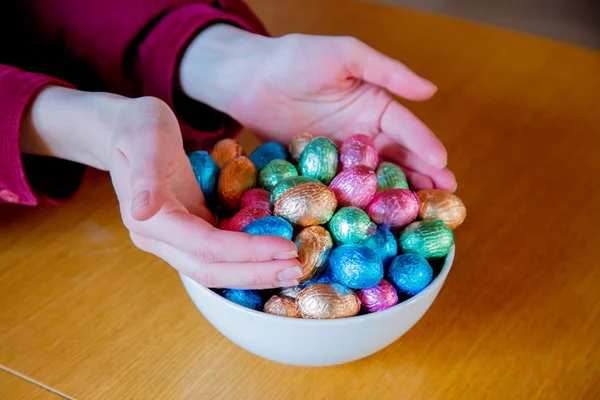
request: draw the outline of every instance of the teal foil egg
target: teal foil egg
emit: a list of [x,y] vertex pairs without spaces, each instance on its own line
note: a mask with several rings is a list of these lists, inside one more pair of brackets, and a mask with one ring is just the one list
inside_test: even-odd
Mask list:
[[405,227],[399,236],[398,241],[399,247],[403,253],[413,253],[425,258],[436,258],[446,256],[451,250],[454,244],[454,237],[453,232],[442,220],[423,220],[414,222]]
[[431,282],[433,275],[433,271],[427,260],[416,254],[403,254],[398,256],[393,260],[388,269],[387,274],[388,281],[395,287],[399,294],[407,296],[414,296],[423,290]]
[[224,289],[222,292],[222,296],[227,299],[237,304],[254,310],[261,311],[263,306],[263,302],[259,292],[256,290],[225,289]]
[[298,172],[295,166],[286,160],[276,159],[271,161],[262,168],[259,175],[259,185],[263,188],[269,191],[273,190],[277,185],[277,184],[290,177],[298,176]]
[[275,203],[281,195],[291,188],[298,185],[305,183],[314,183],[319,182],[317,179],[305,176],[293,176],[283,180],[279,182],[271,192],[271,198],[270,196],[271,203]]
[[333,237],[337,244],[359,243],[365,240],[376,232],[377,227],[370,219],[364,211],[356,207],[343,207],[334,214],[329,223],[329,228]]
[[201,150],[190,153],[188,157],[197,181],[200,186],[205,198],[210,198],[216,193],[217,186],[220,169],[214,160],[210,156],[208,152]]
[[256,167],[258,171],[262,170],[267,164],[273,160],[277,159],[286,160],[287,158],[287,152],[284,146],[276,142],[267,142],[260,145],[250,154],[249,159],[253,162]]
[[298,170],[301,175],[315,178],[327,185],[333,180],[337,172],[339,159],[336,145],[330,139],[323,137],[318,137],[313,139],[307,144],[302,153],[298,162]]
[[293,231],[292,225],[284,219],[276,216],[270,216],[266,217],[260,218],[243,227],[242,232],[254,235],[280,236],[290,240],[292,239]]
[[377,193],[390,189],[409,189],[409,184],[408,184],[406,176],[401,168],[395,164],[385,161],[379,164],[376,170],[376,174],[378,182],[378,186]]
[[358,244],[344,244],[334,249],[329,259],[329,267],[331,274],[333,280],[353,289],[364,289],[377,285],[384,276],[384,268],[381,260],[375,251],[366,246]]
[[372,249],[378,254],[385,267],[389,264],[398,253],[398,245],[396,239],[389,229],[382,226],[379,226],[374,234],[361,243]]

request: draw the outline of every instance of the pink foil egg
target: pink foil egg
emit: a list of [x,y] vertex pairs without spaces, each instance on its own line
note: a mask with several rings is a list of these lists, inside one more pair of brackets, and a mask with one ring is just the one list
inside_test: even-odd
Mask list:
[[340,161],[344,170],[359,165],[364,165],[374,170],[377,168],[379,161],[379,157],[373,141],[370,136],[363,134],[356,134],[347,138],[342,144],[340,151]]
[[378,285],[369,288],[356,290],[356,292],[360,300],[363,309],[370,313],[382,311],[395,305],[398,304],[399,298],[396,289],[388,282],[383,278]]
[[243,208],[230,218],[227,221],[220,229],[234,231],[240,231],[249,224],[254,221],[260,218],[271,216],[271,211],[259,205],[254,205]]
[[260,188],[255,188],[249,190],[244,193],[241,199],[240,204],[240,208],[243,209],[250,206],[259,206],[268,210],[272,212],[273,206],[270,201],[270,194],[267,190]]
[[372,221],[379,225],[382,225],[390,229],[400,228],[409,224],[417,218],[419,210],[419,200],[417,196],[413,191],[406,189],[389,189],[375,195],[375,196],[365,210]]
[[335,193],[339,205],[343,207],[352,206],[363,209],[368,205],[375,195],[377,191],[378,181],[375,172],[369,167],[362,165],[358,165],[345,170],[336,176],[329,186],[331,190]]

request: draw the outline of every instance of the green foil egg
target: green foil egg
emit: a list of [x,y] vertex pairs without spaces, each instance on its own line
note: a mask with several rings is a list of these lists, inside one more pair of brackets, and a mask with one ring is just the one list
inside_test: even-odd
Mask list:
[[436,258],[446,256],[451,250],[454,244],[454,237],[453,232],[442,220],[424,220],[414,222],[405,227],[398,237],[398,244],[401,252],[416,254],[424,258]]
[[279,159],[274,159],[265,165],[263,169],[260,171],[259,178],[259,185],[263,188],[269,191],[273,190],[277,185],[279,183],[287,178],[298,176],[298,172],[294,165],[285,160]]
[[321,137],[317,137],[307,144],[302,153],[298,162],[298,170],[302,176],[307,176],[317,179],[327,185],[333,180],[337,172],[339,159],[337,147],[329,138]]
[[279,182],[271,192],[270,201],[274,204],[278,199],[281,195],[291,188],[298,185],[306,183],[315,183],[319,182],[317,179],[305,176],[293,176],[283,180]]
[[408,184],[406,176],[401,168],[393,163],[385,161],[380,163],[376,170],[376,174],[378,182],[378,186],[377,193],[381,192],[385,190],[398,188],[403,189],[409,189],[409,184]]
[[346,244],[363,242],[376,232],[377,226],[370,219],[364,211],[356,207],[344,207],[340,209],[334,214],[329,223],[331,233],[337,244]]

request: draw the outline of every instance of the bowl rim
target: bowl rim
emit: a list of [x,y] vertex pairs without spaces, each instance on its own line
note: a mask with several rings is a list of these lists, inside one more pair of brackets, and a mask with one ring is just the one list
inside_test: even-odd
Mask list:
[[432,291],[435,283],[442,279],[443,274],[447,276],[454,262],[456,245],[454,245],[448,254],[440,271],[427,287],[416,295],[385,310],[351,317],[334,319],[315,319],[291,318],[267,313],[251,309],[240,305],[218,294],[190,278],[180,272],[179,274],[184,283],[184,287],[186,287],[186,282],[201,291],[214,298],[224,302],[226,306],[237,311],[246,313],[252,317],[258,319],[263,319],[275,321],[284,321],[290,324],[321,326],[356,324],[379,318],[383,318],[400,310],[418,301]]

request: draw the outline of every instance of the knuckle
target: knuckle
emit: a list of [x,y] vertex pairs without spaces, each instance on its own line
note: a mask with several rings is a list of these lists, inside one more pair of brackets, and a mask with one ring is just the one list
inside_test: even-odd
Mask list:
[[133,244],[141,250],[148,252],[150,252],[151,245],[149,240],[141,235],[138,234],[134,232],[130,232],[130,238]]
[[196,258],[200,261],[206,263],[214,263],[219,261],[218,258],[215,253],[211,248],[207,246],[202,246],[204,247],[197,248],[192,251],[193,254],[195,258]]
[[215,275],[213,272],[203,269],[193,271],[192,275],[192,279],[206,287],[217,287],[217,280]]

